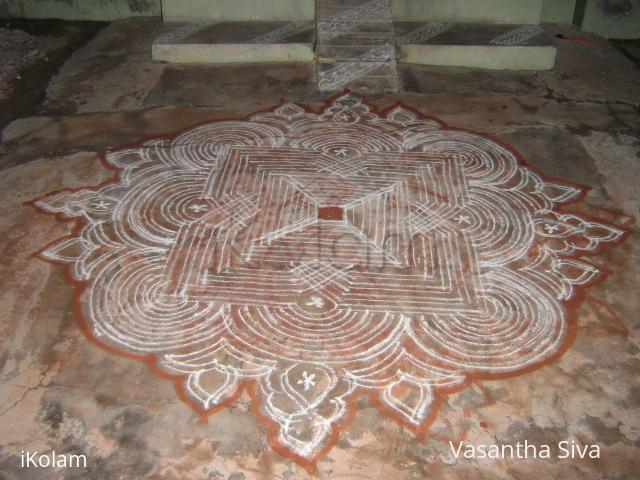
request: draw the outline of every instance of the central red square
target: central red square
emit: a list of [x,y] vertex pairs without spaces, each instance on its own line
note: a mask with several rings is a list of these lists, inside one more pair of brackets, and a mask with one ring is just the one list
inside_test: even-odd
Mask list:
[[318,219],[325,220],[343,220],[343,209],[340,207],[320,207],[318,210]]

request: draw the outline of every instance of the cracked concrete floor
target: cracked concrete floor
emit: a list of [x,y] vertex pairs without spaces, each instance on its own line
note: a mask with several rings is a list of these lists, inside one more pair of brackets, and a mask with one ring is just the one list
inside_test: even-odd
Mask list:
[[[65,63],[50,83],[40,115],[15,120],[3,130],[0,148],[0,231],[2,236],[0,394],[0,478],[59,479],[301,479],[310,477],[304,469],[274,452],[266,443],[266,433],[249,412],[249,399],[243,396],[202,423],[199,416],[178,399],[170,382],[156,378],[144,364],[112,355],[89,342],[75,325],[71,287],[61,278],[62,270],[30,256],[45,243],[68,232],[68,225],[37,214],[23,203],[59,188],[95,184],[112,177],[99,161],[98,152],[147,137],[170,133],[206,120],[242,116],[271,106],[281,98],[318,107],[324,98],[315,92],[312,65],[203,67],[161,65],[150,61],[150,43],[161,25],[157,19],[114,22]],[[556,363],[510,380],[479,382],[447,398],[427,437],[418,441],[407,429],[381,416],[366,398],[360,398],[356,418],[332,451],[318,463],[318,478],[635,479],[640,468],[640,370],[638,289],[640,281],[637,228],[632,225],[640,210],[640,73],[630,61],[599,37],[591,47],[558,39],[558,65],[551,73],[499,72],[400,66],[403,93],[369,99],[382,108],[400,100],[451,125],[492,134],[512,144],[531,163],[551,176],[593,186],[584,202],[588,212],[634,230],[625,243],[592,260],[610,274],[607,281],[589,290],[579,312],[578,335],[570,349]],[[601,445],[599,460],[454,460],[447,440],[461,438],[477,444],[529,442],[554,443],[566,439]],[[19,467],[21,450],[85,452],[89,468],[74,470],[37,469],[26,472]]]

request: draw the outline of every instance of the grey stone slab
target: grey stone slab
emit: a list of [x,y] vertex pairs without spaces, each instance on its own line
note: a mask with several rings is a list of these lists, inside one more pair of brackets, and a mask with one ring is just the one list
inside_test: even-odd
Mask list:
[[180,24],[169,24],[155,40],[152,47],[152,56],[154,60],[172,63],[241,63],[292,62],[312,62],[315,57],[313,49],[315,32],[314,22],[231,22]]
[[316,57],[311,44],[259,44],[255,43],[237,44],[220,43],[213,44],[154,45],[152,49],[152,58],[157,61],[184,64],[221,64],[244,63],[272,63],[295,62],[313,62]]
[[[364,83],[370,83],[370,88],[373,89],[375,85],[383,84],[397,88],[398,82],[397,70],[394,62],[340,62],[333,64],[318,64],[318,89],[321,91],[336,91],[352,85],[356,82],[360,85]],[[385,87],[385,91],[390,91]]]
[[390,22],[351,22],[329,21],[319,21],[317,24],[317,33],[319,38],[336,36],[348,32],[354,34],[372,34],[377,35],[384,34],[393,35],[393,24]]
[[481,24],[453,24],[442,22],[394,22],[394,29],[396,38],[400,44],[437,45],[474,45],[513,46],[517,45],[530,46],[541,46],[552,45],[553,41],[540,25],[503,25]]
[[500,70],[523,70],[540,71],[552,69],[555,63],[556,53],[556,48],[551,46],[517,46],[467,45],[443,45],[425,44],[421,45],[403,44],[399,49],[398,61],[404,63],[456,67],[465,67]]
[[327,46],[348,46],[353,47],[368,46],[372,47],[376,46],[393,45],[396,43],[393,35],[384,34],[382,35],[364,35],[349,33],[344,33],[328,38],[325,36],[320,36],[318,39],[318,45]]
[[394,27],[399,52],[398,61],[404,63],[457,67],[466,67],[505,70],[548,70],[554,67],[556,52],[554,40],[538,25],[455,24],[440,22],[421,23],[417,22],[395,22]]
[[[329,46],[319,45],[316,50],[316,54],[318,62],[323,63],[327,62],[332,63],[338,61],[353,61],[365,57],[371,50],[371,46]],[[396,57],[396,49],[394,44],[386,44],[386,48],[380,48],[375,54],[376,61],[394,61]]]
[[153,45],[167,45],[179,43],[203,30],[208,29],[215,25],[217,22],[192,22],[188,23],[165,23],[161,29],[159,34],[153,39]]
[[169,24],[154,43],[205,44],[249,44],[253,43],[276,44],[298,43],[311,45],[314,41],[314,22],[227,22],[199,24]]
[[354,78],[359,72],[361,76],[369,75],[380,76],[397,76],[396,66],[395,62],[337,62],[333,64],[322,64],[318,65],[318,75],[325,77],[331,72],[335,70],[340,70],[344,73],[342,78],[347,78],[347,72],[349,72]]

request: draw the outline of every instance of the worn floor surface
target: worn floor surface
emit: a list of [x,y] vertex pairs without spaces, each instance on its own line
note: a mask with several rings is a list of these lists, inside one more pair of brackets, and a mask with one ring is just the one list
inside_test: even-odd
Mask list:
[[103,22],[75,22],[52,20],[0,19],[0,48],[2,52],[2,65],[0,69],[0,127],[4,128],[11,120],[36,113],[43,101],[47,84],[50,78],[77,47],[83,45],[107,24]]
[[[274,106],[282,98],[318,109],[325,98],[316,92],[313,65],[202,67],[160,65],[150,62],[150,45],[161,25],[156,19],[115,22],[72,56],[50,83],[40,116],[17,119],[2,131],[0,170],[2,265],[0,272],[2,353],[0,357],[0,475],[5,478],[194,479],[307,478],[311,475],[288,456],[275,452],[269,444],[269,430],[252,415],[250,397],[245,393],[203,422],[201,416],[179,399],[172,383],[157,376],[142,362],[118,356],[89,341],[75,322],[74,291],[62,276],[63,269],[32,257],[42,246],[69,233],[70,225],[39,213],[24,203],[60,188],[94,185],[113,177],[100,161],[98,152],[145,138],[169,134],[207,120],[235,118]],[[376,106],[385,108],[402,101],[453,126],[491,134],[508,143],[545,174],[592,187],[580,205],[580,212],[632,231],[625,242],[590,260],[609,275],[606,281],[590,289],[578,311],[576,336],[564,356],[533,372],[507,379],[475,380],[465,389],[444,397],[427,435],[417,438],[410,428],[383,415],[366,395],[355,400],[355,415],[332,449],[317,462],[317,478],[501,478],[634,479],[640,469],[638,309],[638,242],[633,219],[639,214],[640,74],[631,61],[597,37],[593,46],[558,39],[558,65],[554,71],[535,74],[398,66],[402,94],[369,97]],[[484,461],[453,458],[448,441],[462,439],[478,444],[523,442],[553,444],[563,440],[600,445],[601,459]],[[68,470],[40,469],[26,472],[19,467],[21,450],[86,453],[88,469]]]

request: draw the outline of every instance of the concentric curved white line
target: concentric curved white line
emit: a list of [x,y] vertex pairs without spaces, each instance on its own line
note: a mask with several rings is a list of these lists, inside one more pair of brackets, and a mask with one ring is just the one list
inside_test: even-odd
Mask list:
[[220,305],[213,303],[190,302],[186,298],[176,302],[176,297],[163,299],[156,280],[162,279],[162,258],[157,256],[151,257],[139,257],[134,251],[121,257],[120,262],[131,262],[124,266],[112,265],[101,270],[87,290],[83,294],[83,305],[94,332],[100,339],[114,342],[129,351],[138,352],[153,352],[187,348],[215,338],[220,334],[222,322],[219,312]]
[[[521,275],[502,270],[497,270],[487,275],[493,280],[482,294],[488,306],[487,317],[466,318],[460,315],[442,315],[419,323],[419,327],[414,327],[413,334],[417,344],[429,355],[447,365],[451,365],[469,372],[493,372],[500,373],[517,371],[541,362],[557,351],[564,342],[568,327],[563,310],[556,298],[535,284],[525,280]],[[513,308],[506,308],[510,304]]]
[[303,358],[315,359],[324,364],[341,364],[361,358],[372,357],[377,352],[386,349],[388,345],[396,342],[401,335],[403,328],[400,322],[394,324],[390,314],[386,314],[384,320],[367,332],[369,338],[373,337],[373,341],[365,341],[369,346],[363,351],[347,347],[335,348],[338,343],[334,340],[323,345],[323,350],[314,349],[305,344],[292,347],[293,352],[287,352],[273,341],[277,339],[277,335],[268,335],[269,330],[265,328],[260,329],[251,321],[253,317],[247,319],[245,311],[240,315],[242,324],[235,326],[236,321],[226,310],[224,316],[225,322],[234,339],[242,343],[248,351],[254,351],[268,358],[292,361],[298,361]]

